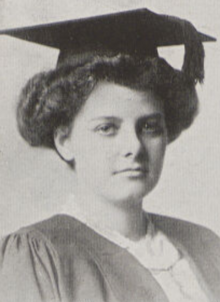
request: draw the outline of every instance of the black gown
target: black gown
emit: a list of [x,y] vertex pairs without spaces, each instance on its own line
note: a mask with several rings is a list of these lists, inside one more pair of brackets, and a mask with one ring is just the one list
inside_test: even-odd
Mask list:
[[[66,215],[59,215],[22,229],[17,232],[3,238],[0,244],[0,302],[40,302],[44,301],[81,302],[167,302],[167,296],[148,270],[141,265],[133,256],[124,249],[111,242],[74,218]],[[150,214],[150,218],[157,228],[162,230],[180,251],[188,255],[196,268],[196,274],[201,283],[205,287],[209,297],[209,301],[220,301],[220,239],[212,232],[203,227],[176,219]]]

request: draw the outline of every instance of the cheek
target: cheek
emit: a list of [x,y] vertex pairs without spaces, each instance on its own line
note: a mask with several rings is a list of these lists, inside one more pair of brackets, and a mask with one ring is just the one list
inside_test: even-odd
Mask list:
[[156,172],[156,173],[160,173],[160,172],[162,168],[165,154],[166,148],[166,138],[160,138],[162,139],[155,140],[152,144],[150,148],[149,155],[150,161],[151,167],[152,165],[152,170]]
[[109,173],[114,163],[114,159],[115,157],[112,150],[110,146],[102,144],[98,144],[96,141],[92,142],[82,142],[78,147],[75,153],[75,165],[76,173],[82,175],[86,178],[91,177],[95,179],[99,177],[104,178],[105,174]]

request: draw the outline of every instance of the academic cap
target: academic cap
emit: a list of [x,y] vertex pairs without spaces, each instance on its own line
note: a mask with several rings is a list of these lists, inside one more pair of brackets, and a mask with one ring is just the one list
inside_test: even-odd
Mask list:
[[55,48],[60,49],[60,53],[58,61],[58,66],[66,61],[79,62],[95,54],[115,54],[122,53],[131,55],[138,58],[154,57],[158,56],[157,47],[164,46],[180,45],[184,43],[185,49],[185,53],[182,71],[190,78],[195,81],[202,81],[204,74],[204,52],[202,42],[215,41],[215,39],[196,30],[190,22],[174,17],[154,13],[145,8],[129,11],[87,18],[21,28],[11,29],[0,31],[0,34],[5,34],[28,41],[37,43]]

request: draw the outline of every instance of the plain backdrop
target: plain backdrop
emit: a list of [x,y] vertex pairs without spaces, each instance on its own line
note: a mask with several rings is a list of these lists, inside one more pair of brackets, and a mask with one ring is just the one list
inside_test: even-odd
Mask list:
[[[17,130],[15,116],[17,99],[21,88],[29,78],[38,72],[55,67],[58,51],[56,50],[0,35],[0,160],[0,235],[13,231],[23,226],[48,217],[59,212],[71,189],[71,172],[53,151],[40,148],[31,148],[20,137]],[[207,226],[220,235],[220,205],[219,201],[220,189],[220,80],[220,49],[219,42],[205,44],[206,56],[205,68],[206,76],[205,83],[197,88],[201,104],[200,113],[193,126],[187,131],[175,142],[168,146],[163,173],[159,184],[156,188],[145,200],[144,207],[149,211],[181,218]],[[142,7],[146,7],[156,12],[178,16],[190,20],[196,27],[200,31],[218,38],[220,31],[220,0],[147,0],[143,1],[113,0],[94,1],[90,0],[73,1],[69,0],[0,0],[0,28],[9,28],[83,17],[101,12],[105,13]],[[183,56],[183,47],[172,47],[159,50],[174,67],[181,67]]]

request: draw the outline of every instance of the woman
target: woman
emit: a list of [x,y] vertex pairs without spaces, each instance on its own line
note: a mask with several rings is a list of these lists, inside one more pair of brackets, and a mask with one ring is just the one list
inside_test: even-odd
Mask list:
[[70,55],[63,57],[57,68],[49,72],[36,75],[27,83],[21,94],[17,112],[18,126],[21,134],[30,145],[54,148],[58,155],[72,168],[74,198],[65,214],[59,215],[25,228],[4,238],[1,244],[1,257],[0,294],[3,301],[181,301],[217,301],[220,297],[219,287],[220,273],[220,243],[218,238],[210,231],[196,225],[173,219],[145,213],[142,209],[143,198],[155,187],[160,176],[167,144],[176,139],[182,131],[191,125],[197,112],[198,102],[194,83],[203,79],[203,51],[200,39],[196,39],[197,35],[190,25],[184,23],[189,37],[195,37],[189,47],[187,39],[185,61],[182,71],[175,70],[164,60],[155,55],[147,56],[121,50],[117,56],[112,49],[98,52],[93,50],[86,54],[79,60]]

